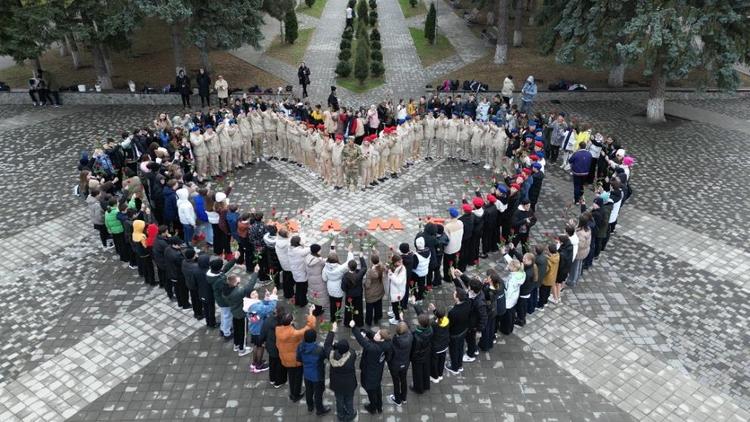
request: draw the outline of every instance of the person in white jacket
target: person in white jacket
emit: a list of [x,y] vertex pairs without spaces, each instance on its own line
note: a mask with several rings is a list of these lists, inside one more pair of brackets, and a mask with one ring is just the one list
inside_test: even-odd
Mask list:
[[391,259],[393,269],[388,271],[388,277],[389,293],[392,311],[394,316],[388,320],[391,325],[397,325],[400,321],[400,315],[403,310],[401,307],[401,302],[406,294],[407,283],[406,276],[406,269],[403,264],[402,257],[396,253]]
[[305,259],[310,253],[309,248],[303,246],[300,237],[295,235],[291,238],[288,250],[288,259],[289,265],[294,281],[294,291],[295,305],[299,307],[303,307],[307,305],[307,297],[308,283]]
[[195,229],[196,221],[196,216],[193,205],[189,200],[190,191],[185,187],[176,190],[177,202],[177,206],[179,219],[183,227],[183,238],[187,246],[190,248]]
[[348,271],[347,263],[354,260],[354,256],[352,252],[353,246],[349,244],[347,258],[344,264],[340,264],[338,256],[335,251],[335,245],[332,243],[330,252],[322,273],[322,278],[326,285],[329,297],[330,309],[330,321],[335,322],[338,318],[337,314],[343,302],[344,294],[341,284],[343,275]]
[[294,282],[288,256],[289,247],[290,243],[287,230],[282,228],[278,232],[275,245],[275,249],[281,269],[281,279],[280,281],[282,288],[285,299],[291,299],[294,295]]
[[504,80],[502,90],[501,88],[501,93],[503,100],[507,107],[510,107],[511,103],[511,99],[513,98],[513,92],[515,88],[512,75],[508,75]]

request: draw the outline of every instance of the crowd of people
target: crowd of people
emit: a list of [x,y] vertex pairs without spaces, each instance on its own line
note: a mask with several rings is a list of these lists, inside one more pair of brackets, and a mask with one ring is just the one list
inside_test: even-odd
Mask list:
[[[104,249],[114,248],[120,260],[134,270],[150,285],[159,285],[180,309],[189,309],[226,341],[232,341],[239,357],[252,353],[250,372],[267,372],[274,389],[288,383],[289,397],[295,403],[305,397],[308,410],[322,416],[332,410],[322,402],[327,367],[339,421],[355,419],[354,396],[359,382],[370,398],[365,410],[376,415],[384,410],[381,383],[386,366],[394,383],[388,401],[403,407],[409,390],[421,395],[443,380],[444,373],[461,374],[464,364],[476,361],[479,351],[492,349],[498,335],[511,335],[515,326],[524,327],[527,315],[563,301],[562,290],[574,287],[603,251],[616,228],[619,212],[631,193],[630,178],[634,161],[613,138],[592,132],[590,125],[567,118],[566,113],[538,114],[523,112],[502,97],[480,98],[459,96],[382,103],[354,111],[331,103],[325,110],[294,99],[275,104],[260,98],[240,98],[228,107],[173,118],[161,113],[150,127],[137,128],[81,157],[79,194],[85,196],[91,220]],[[334,243],[326,254],[320,244],[306,245],[299,236],[266,220],[268,216],[256,209],[242,210],[230,201],[233,185],[222,178],[243,166],[274,158],[304,166],[335,187],[364,188],[397,175],[417,160],[445,157],[478,164],[483,163],[495,173],[491,186],[470,192],[448,210],[445,220],[427,222],[411,243],[401,243],[385,256],[347,244],[345,260]],[[572,201],[581,211],[555,236],[530,236],[537,221],[536,210],[548,166],[557,164],[574,176]],[[481,259],[491,259],[504,259],[506,271],[486,270],[478,277]],[[453,298],[451,306],[430,301],[430,293],[445,289]],[[359,357],[339,327],[349,326],[362,351]],[[293,308],[310,306],[305,322],[296,329]],[[322,345],[318,343],[316,327],[326,324],[328,332]],[[588,186],[595,195],[590,207],[583,195]],[[381,327],[385,311],[392,329]],[[407,315],[414,313],[417,322],[410,325]],[[412,382],[406,380],[411,366]]]

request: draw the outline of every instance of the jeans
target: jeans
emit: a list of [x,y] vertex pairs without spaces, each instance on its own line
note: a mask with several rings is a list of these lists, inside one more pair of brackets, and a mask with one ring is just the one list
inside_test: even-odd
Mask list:
[[338,421],[345,422],[353,421],[356,417],[356,413],[354,409],[353,403],[354,397],[354,391],[350,392],[335,392],[336,414]]
[[183,233],[184,239],[183,239],[187,247],[191,247],[192,245],[192,241],[194,234],[195,230],[195,226],[186,224],[183,224]]
[[521,99],[521,106],[519,110],[520,112],[524,112],[528,114],[532,114],[533,104],[533,100],[529,101]]
[[583,260],[573,259],[569,275],[566,284],[571,287],[574,287],[577,283],[581,273],[583,264]]
[[232,315],[230,307],[220,307],[221,318],[220,327],[221,332],[223,333],[225,337],[229,337],[232,333]]

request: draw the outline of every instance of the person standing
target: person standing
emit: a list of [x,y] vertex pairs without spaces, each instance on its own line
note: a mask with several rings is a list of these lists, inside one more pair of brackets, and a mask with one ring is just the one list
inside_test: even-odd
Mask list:
[[195,250],[191,248],[187,248],[184,252],[185,259],[182,261],[181,266],[182,272],[185,279],[185,284],[188,290],[191,304],[193,309],[194,317],[199,320],[204,319],[203,310],[203,305],[200,299],[198,288],[198,278],[201,274],[201,270],[198,264]]
[[433,332],[430,323],[430,316],[426,313],[418,313],[418,325],[413,332],[413,345],[410,356],[412,364],[413,385],[410,388],[417,394],[421,394],[430,389],[430,383],[429,379],[430,375],[431,357],[431,344]]
[[370,256],[371,266],[367,271],[364,282],[365,314],[365,323],[369,326],[378,326],[382,315],[382,300],[385,294],[384,279],[387,270],[384,265],[380,263],[380,258],[373,250],[373,254]]
[[215,301],[212,287],[209,283],[207,274],[210,269],[210,254],[201,254],[197,261],[200,272],[196,277],[196,283],[198,287],[198,292],[201,304],[202,304],[202,312],[205,318],[206,326],[209,328],[216,328],[218,327],[215,314]]
[[361,380],[362,386],[367,393],[369,402],[364,408],[371,414],[382,413],[382,376],[385,362],[390,360],[392,350],[390,342],[391,336],[389,331],[385,329],[381,329],[375,332],[368,332],[364,334],[364,330],[360,329],[354,329],[354,322],[352,319],[349,324],[356,340],[362,348],[362,357],[360,361]]
[[231,312],[233,329],[234,349],[240,357],[247,355],[252,351],[246,347],[247,320],[245,311],[243,309],[243,300],[249,293],[253,291],[258,280],[258,266],[256,265],[255,269],[249,280],[245,283],[241,283],[240,276],[234,275],[229,277],[223,287],[222,295]]
[[204,68],[200,68],[196,80],[198,86],[198,90],[201,101],[201,107],[210,107],[210,86],[211,81],[210,77],[206,72]]
[[169,239],[170,246],[165,250],[165,255],[167,275],[173,287],[173,290],[177,300],[178,307],[190,310],[191,306],[189,298],[189,294],[182,271],[182,263],[184,259],[183,248],[183,241],[176,236]]
[[330,363],[329,375],[330,381],[330,389],[334,392],[336,403],[336,415],[339,422],[349,422],[356,419],[357,413],[354,409],[354,397],[357,387],[356,369],[355,365],[357,356],[356,351],[350,349],[349,342],[345,339],[340,339],[337,343],[333,343],[335,335],[338,329],[338,324],[334,322],[330,331],[327,335],[324,345],[324,350],[328,351],[325,357]]
[[455,208],[449,208],[449,214],[451,219],[446,222],[444,231],[448,239],[448,244],[445,246],[443,260],[443,277],[446,282],[452,281],[451,267],[452,268],[457,265],[458,255],[460,251],[464,230],[463,222],[458,219],[459,211]]
[[214,85],[215,91],[216,89],[219,105],[220,107],[222,104],[226,107],[230,106],[229,105],[229,98],[228,100],[229,95],[228,91],[229,89],[228,82],[224,79],[222,75],[219,75]]
[[190,78],[186,75],[184,70],[180,69],[176,78],[175,86],[181,97],[183,108],[191,108],[190,97],[192,93]]
[[535,82],[534,77],[530,75],[527,79],[521,91],[521,99],[522,103],[519,111],[523,113],[531,114],[533,109],[533,105],[534,99],[537,93],[537,86]]
[[355,260],[351,260],[347,262],[348,271],[342,276],[342,288],[346,296],[346,303],[344,315],[344,320],[346,325],[351,320],[355,320],[355,326],[359,327],[363,326],[363,279],[367,271],[366,262],[360,251],[359,256],[359,270]]
[[501,92],[502,98],[504,103],[506,107],[510,107],[511,100],[513,96],[513,92],[515,88],[512,75],[507,75],[503,82],[503,86]]
[[345,11],[346,20],[346,24],[345,29],[348,28],[353,28],[353,22],[354,12],[353,8],[349,5],[347,5],[347,7]]
[[586,149],[586,142],[581,142],[579,145],[579,150],[572,154],[568,160],[568,161],[573,179],[574,189],[574,203],[578,204],[583,194],[584,186],[588,181],[591,168],[591,164],[593,160],[591,152]]
[[303,95],[302,93],[303,98],[308,97],[307,87],[310,83],[310,75],[311,73],[309,67],[306,66],[305,62],[302,62],[299,67],[297,74],[299,82],[302,87]]
[[[464,349],[465,339],[469,326],[470,320],[471,306],[467,292],[461,288],[456,288],[453,295],[454,305],[449,311],[447,317],[449,321],[449,348],[450,362],[446,363],[445,368],[451,373],[456,375],[463,371],[462,363],[464,355]],[[460,271],[454,269],[453,279],[458,279],[461,275]]]
[[393,382],[394,394],[389,396],[389,400],[398,407],[406,403],[407,395],[407,374],[410,363],[410,355],[412,347],[413,337],[411,332],[409,331],[408,326],[403,320],[403,311],[396,329],[396,333],[391,342],[392,352],[388,361],[389,370]]
[[280,388],[287,380],[287,374],[286,369],[282,364],[280,359],[279,352],[276,341],[276,328],[282,316],[287,313],[284,307],[278,305],[274,312],[267,316],[262,325],[259,341],[264,345],[268,353],[269,361],[268,365],[269,369],[269,380],[271,385],[275,388]]
[[228,271],[235,265],[235,260],[230,260],[226,265],[220,257],[209,261],[209,269],[206,273],[206,280],[212,290],[212,295],[216,303],[220,310],[220,334],[225,341],[229,341],[232,337],[232,318],[231,309],[222,295],[223,287],[226,283]]
[[338,99],[336,95],[336,87],[331,85],[330,89],[330,93],[327,102],[328,107],[334,112],[338,112],[339,110],[339,104]]
[[310,306],[306,324],[302,329],[296,329],[292,324],[294,318],[290,312],[281,317],[275,331],[276,339],[276,343],[282,365],[287,371],[289,382],[289,397],[292,402],[299,402],[303,397],[301,389],[302,387],[303,371],[302,364],[297,359],[297,348],[304,338],[306,331],[315,329],[316,320],[313,314],[314,306]]
[[305,395],[308,412],[316,411],[316,416],[321,416],[330,412],[331,408],[323,404],[323,395],[325,388],[325,372],[324,361],[331,348],[331,344],[326,343],[326,347],[321,347],[316,343],[317,335],[315,330],[307,330],[304,334],[304,342],[300,343],[297,348],[297,360],[302,363],[305,387]]
[[308,289],[307,268],[305,262],[306,257],[311,253],[309,248],[302,245],[300,237],[296,235],[291,238],[287,252],[287,258],[294,282],[294,304],[299,307],[303,307],[307,305],[307,293]]

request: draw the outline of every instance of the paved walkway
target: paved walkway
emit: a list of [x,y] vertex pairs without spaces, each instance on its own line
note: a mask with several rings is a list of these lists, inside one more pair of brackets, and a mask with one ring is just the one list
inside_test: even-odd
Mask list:
[[335,84],[335,66],[338,61],[337,57],[342,33],[345,26],[345,18],[346,0],[328,0],[304,56],[304,60],[311,70],[311,84],[308,88],[308,92],[312,100],[325,105],[330,90],[330,86]]
[[639,421],[746,421],[750,419],[750,413],[742,409],[729,397],[688,377],[576,311],[571,306],[549,305],[541,316],[535,317],[524,327],[518,330],[518,336],[534,349],[543,353],[577,378]]
[[671,115],[698,122],[719,126],[724,128],[738,131],[750,135],[750,120],[745,120],[739,119],[715,112],[672,101],[665,102],[665,113]]
[[465,21],[455,13],[451,7],[443,0],[434,0],[437,7],[437,21],[440,32],[447,37],[465,64],[471,63],[487,55],[489,51],[487,44],[475,36],[473,32],[469,29]]

